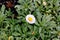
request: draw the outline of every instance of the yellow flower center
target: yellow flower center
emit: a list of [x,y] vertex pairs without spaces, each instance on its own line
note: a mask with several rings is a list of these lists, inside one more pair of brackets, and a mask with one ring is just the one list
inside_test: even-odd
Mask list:
[[30,17],[27,19],[31,22],[33,19],[34,18]]

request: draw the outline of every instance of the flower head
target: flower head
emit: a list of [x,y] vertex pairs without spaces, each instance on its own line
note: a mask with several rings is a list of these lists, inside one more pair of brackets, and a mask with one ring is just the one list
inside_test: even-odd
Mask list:
[[48,4],[44,1],[43,0],[43,5],[47,6],[46,5]]
[[34,16],[30,14],[26,16],[26,21],[31,24],[35,23],[35,21],[36,21]]

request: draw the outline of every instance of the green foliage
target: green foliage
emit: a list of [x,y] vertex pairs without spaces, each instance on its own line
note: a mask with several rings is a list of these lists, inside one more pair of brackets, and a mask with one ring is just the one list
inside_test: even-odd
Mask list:
[[[45,6],[43,3],[44,0],[19,0],[18,3],[19,1],[20,5],[17,5],[15,6],[16,10],[18,13],[17,19],[14,19],[14,16],[12,12],[11,13],[11,9],[7,10],[9,11],[5,10],[5,6],[3,4],[2,7],[0,9],[0,40],[60,40],[60,0],[45,0],[46,4]],[[31,14],[35,16],[36,20],[37,21],[33,24],[29,24],[26,20],[27,19],[25,19],[28,14]],[[13,18],[8,18],[8,16],[11,16]]]

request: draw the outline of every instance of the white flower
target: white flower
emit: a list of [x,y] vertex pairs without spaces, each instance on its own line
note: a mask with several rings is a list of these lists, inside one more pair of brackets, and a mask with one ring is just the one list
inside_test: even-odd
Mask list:
[[35,21],[36,21],[34,16],[30,14],[26,16],[26,21],[31,24],[35,23]]
[[43,5],[47,5],[48,4],[44,1],[43,0]]

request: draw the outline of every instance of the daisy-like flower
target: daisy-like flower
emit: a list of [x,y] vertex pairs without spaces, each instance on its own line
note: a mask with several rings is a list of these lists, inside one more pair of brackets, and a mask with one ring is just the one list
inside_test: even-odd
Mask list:
[[46,5],[48,4],[44,1],[43,0],[43,5],[47,6]]
[[26,16],[26,21],[31,24],[35,23],[36,19],[35,19],[34,15],[29,14],[29,15]]

